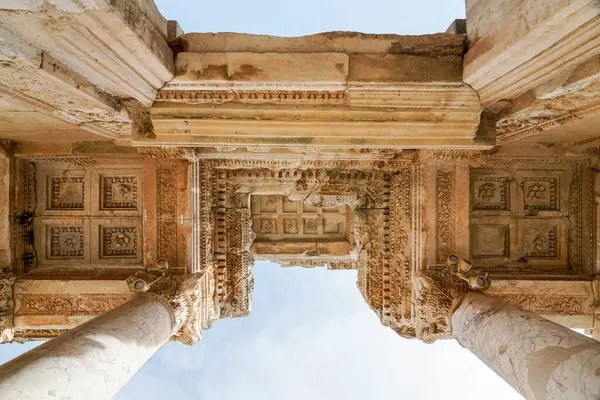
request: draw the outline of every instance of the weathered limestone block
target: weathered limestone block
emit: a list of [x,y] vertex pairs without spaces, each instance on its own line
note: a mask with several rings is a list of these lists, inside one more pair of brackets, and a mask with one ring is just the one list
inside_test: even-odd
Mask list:
[[220,33],[187,33],[179,39],[184,52],[202,53],[223,52],[254,52],[258,53],[277,52],[312,53],[331,52],[351,54],[356,53],[381,54],[391,53],[398,54],[416,54],[441,56],[450,55],[463,55],[465,40],[464,35],[442,34],[437,34],[413,36],[403,36],[392,34],[369,34],[357,32],[330,32],[298,37],[279,37],[271,35],[254,35],[239,33],[222,32]]
[[161,89],[151,111],[155,138],[134,137],[133,144],[137,146],[151,145],[208,146],[223,149],[230,147],[259,147],[272,154],[274,149],[312,148],[325,150],[338,149],[346,151],[358,148],[418,148],[456,146],[468,148],[488,148],[491,144],[476,138],[481,113],[480,102],[474,90],[462,82],[462,62],[463,36],[446,34],[421,36],[373,35],[339,33],[316,35],[298,38],[281,38],[252,35],[220,34],[215,35],[187,34],[180,38],[184,51],[177,54],[175,78]]
[[2,63],[0,78],[0,94],[12,103],[25,109],[30,109],[75,125],[104,137],[113,138],[130,135],[131,126],[130,118],[117,101],[99,89],[85,78],[60,61],[36,47],[25,42],[14,33],[1,27],[0,32],[0,59]]
[[[541,84],[507,104],[500,113],[496,126],[497,143],[502,144],[517,140],[552,142],[588,142],[599,135],[593,127],[600,111],[600,106],[597,100],[600,93],[600,56],[596,54],[582,63]],[[573,126],[570,133],[564,129]]]
[[495,280],[485,294],[493,297],[522,310],[532,312],[539,316],[557,323],[568,328],[577,329],[589,329],[593,327],[594,306],[595,296],[592,283],[588,281],[565,281],[517,280]]
[[83,77],[93,85],[112,96],[119,98],[133,98],[148,106],[153,102],[157,89],[172,77],[173,67],[173,58],[172,53],[166,41],[167,33],[167,23],[151,0],[125,1],[88,0],[84,1],[60,0],[49,0],[40,2],[29,2],[21,4],[10,3],[7,9],[0,5],[0,20],[4,28],[18,35],[26,42],[37,47]]
[[[218,86],[221,81],[239,82],[240,86],[257,82],[265,84],[275,84],[281,82],[291,83],[298,82],[310,83],[314,82],[315,86],[321,82],[331,85],[345,82],[348,71],[348,56],[343,53],[204,53],[186,53],[178,54],[176,61],[177,78],[172,83],[182,83],[192,81],[201,81],[209,88],[213,86]],[[217,81],[212,86],[210,81]]]
[[467,18],[469,45],[469,50],[465,57],[464,80],[478,90],[484,107],[502,99],[512,99],[574,67],[600,52],[600,5],[594,0],[527,2],[516,0],[468,0],[467,5]]

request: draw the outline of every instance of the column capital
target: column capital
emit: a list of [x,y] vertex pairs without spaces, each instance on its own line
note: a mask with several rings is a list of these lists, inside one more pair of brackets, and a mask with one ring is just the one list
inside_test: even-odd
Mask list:
[[201,321],[201,280],[203,273],[176,275],[166,274],[162,276],[157,276],[151,273],[141,271],[126,279],[131,290],[147,296],[153,296],[164,302],[172,312],[172,324],[173,328],[171,340],[175,340],[187,345],[192,345],[202,338]]
[[16,277],[12,274],[0,274],[0,343],[12,340],[14,335],[14,324],[13,320],[14,310],[13,287]]
[[491,286],[487,274],[483,275],[472,269],[472,263],[455,255],[448,255],[446,259],[446,267],[441,270],[425,270],[417,271],[414,276],[415,316],[415,329],[416,337],[426,343],[431,343],[439,339],[452,338],[452,315],[469,292],[486,290]]
[[452,315],[470,290],[468,284],[464,281],[456,276],[446,271],[418,271],[414,276],[415,296],[415,332],[418,339],[426,343],[432,343],[439,339],[446,339],[452,337]]

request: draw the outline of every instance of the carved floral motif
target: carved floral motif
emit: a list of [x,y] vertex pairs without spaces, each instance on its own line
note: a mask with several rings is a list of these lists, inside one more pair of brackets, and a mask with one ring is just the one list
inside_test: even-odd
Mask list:
[[50,257],[55,258],[66,258],[64,259],[80,258],[84,258],[84,236],[83,227],[77,226],[54,226],[49,227],[50,239]]
[[101,226],[102,234],[102,257],[113,257],[122,258],[137,257],[139,245],[138,240],[138,227],[116,226]]
[[13,321],[14,305],[12,288],[15,280],[15,276],[11,274],[0,274],[0,343],[12,340],[14,333],[13,327],[14,327]]
[[157,225],[157,254],[158,258],[166,259],[171,265],[175,266],[177,262],[177,247],[178,243],[177,232],[177,224],[176,220],[177,214],[177,160],[162,159],[158,161],[157,170],[157,216],[158,220]]
[[100,315],[126,302],[131,298],[131,294],[83,294],[71,295],[49,294],[21,294],[17,296],[19,307],[15,314],[18,316],[95,316]]
[[447,257],[455,252],[455,185],[456,173],[454,169],[446,171],[438,169],[436,173],[436,247],[436,254],[437,262],[444,262]]
[[134,176],[102,176],[102,208],[104,209],[133,210],[137,209],[138,193],[138,178]]

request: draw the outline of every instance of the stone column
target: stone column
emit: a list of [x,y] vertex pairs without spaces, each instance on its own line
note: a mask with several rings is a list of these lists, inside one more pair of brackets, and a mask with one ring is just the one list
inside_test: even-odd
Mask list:
[[526,398],[534,400],[557,399],[579,400],[600,398],[600,343],[592,339],[529,312],[520,310],[501,301],[477,292],[472,292],[467,294],[451,317],[453,337],[464,347],[470,350],[516,390]]
[[190,345],[200,338],[198,310],[200,300],[199,287],[199,274],[178,276],[167,276],[154,284],[148,293],[139,294],[128,302],[22,355],[0,367],[0,398],[17,400],[50,398],[91,399],[111,399],[119,390],[156,351],[171,338]]

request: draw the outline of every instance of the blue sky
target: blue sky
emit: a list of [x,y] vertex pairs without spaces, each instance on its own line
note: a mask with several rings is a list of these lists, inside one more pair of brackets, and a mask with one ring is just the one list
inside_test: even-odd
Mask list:
[[297,36],[332,31],[357,31],[369,33],[422,34],[444,32],[454,19],[465,17],[465,0],[276,0],[231,0],[227,1],[187,0],[155,0],[160,10],[167,19],[177,20],[185,32],[236,32],[285,36]]
[[[409,399],[514,400],[522,398],[473,355],[453,341],[443,341],[428,345],[401,338],[382,325],[363,300],[356,286],[356,271],[328,271],[324,269],[283,268],[269,263],[257,263],[254,269],[255,285],[252,316],[248,318],[218,321],[205,333],[203,341],[193,347],[172,343],[165,345],[133,378],[115,398],[122,400],[144,399],[253,400],[350,400]],[[208,32],[227,31],[292,36],[339,30],[379,33],[418,34],[443,32],[455,18],[464,18],[464,0],[294,0],[230,0],[226,2],[199,0],[157,0],[158,7],[167,18],[178,20],[186,32]],[[35,345],[0,345],[0,363],[9,360]]]
[[364,302],[357,288],[355,271],[329,271],[325,269],[283,268],[267,262],[259,262],[254,266],[255,286],[252,317],[218,321],[205,334],[203,341],[191,348],[177,343],[166,344],[142,369],[116,397],[120,400],[130,400],[142,398],[146,400],[181,399],[216,400],[323,400],[444,399],[481,400],[484,392],[486,400],[501,400],[521,399],[516,392],[469,352],[453,341],[443,341],[430,345],[401,338],[391,330],[382,326],[377,317]]

